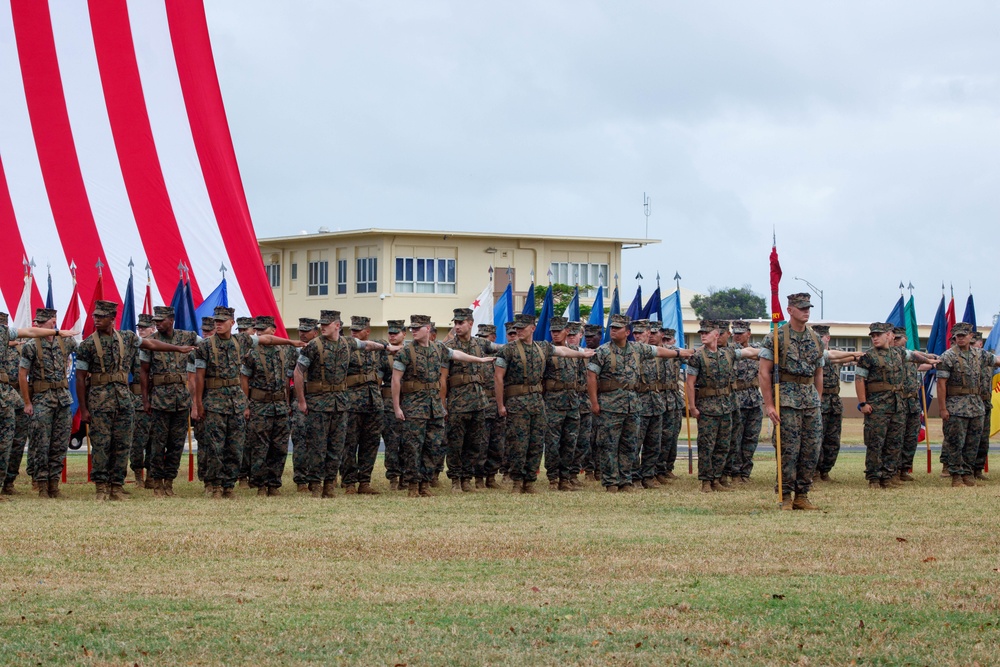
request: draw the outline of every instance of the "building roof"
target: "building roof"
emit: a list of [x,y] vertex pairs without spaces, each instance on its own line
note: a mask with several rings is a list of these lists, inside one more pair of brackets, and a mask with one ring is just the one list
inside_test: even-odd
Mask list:
[[369,234],[382,235],[396,235],[439,237],[480,238],[497,238],[568,241],[585,241],[605,243],[620,243],[624,245],[641,246],[661,243],[660,239],[647,239],[556,235],[460,231],[367,228],[362,229],[327,231],[320,231],[313,233],[304,232],[289,236],[258,238],[260,244],[276,243],[329,238],[345,237]]

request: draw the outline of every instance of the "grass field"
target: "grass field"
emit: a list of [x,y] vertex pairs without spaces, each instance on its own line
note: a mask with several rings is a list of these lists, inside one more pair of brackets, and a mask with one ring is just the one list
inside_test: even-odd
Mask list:
[[[179,484],[180,497],[155,501],[148,491],[134,491],[128,503],[91,503],[92,486],[66,484],[68,500],[42,501],[24,494],[0,506],[4,538],[0,544],[2,663],[51,665],[178,664],[566,665],[739,664],[996,664],[1000,635],[1000,548],[996,535],[1000,482],[962,490],[921,471],[916,482],[896,491],[869,492],[863,480],[863,454],[843,454],[830,482],[810,494],[823,512],[776,512],[773,492],[774,458],[760,457],[751,485],[735,493],[700,494],[687,474],[667,489],[611,496],[592,486],[580,492],[514,496],[498,491],[409,499],[400,494],[315,500],[289,492],[278,498],[257,498],[248,490],[232,501],[203,499],[196,484]],[[71,479],[84,476],[82,457],[72,457]]]

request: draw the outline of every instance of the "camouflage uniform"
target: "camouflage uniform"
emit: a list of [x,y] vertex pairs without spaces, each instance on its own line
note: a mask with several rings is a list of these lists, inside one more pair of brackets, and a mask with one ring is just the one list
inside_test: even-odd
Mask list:
[[403,472],[402,481],[408,485],[429,483],[436,467],[439,454],[442,450],[445,430],[444,409],[440,394],[440,381],[441,369],[445,367],[453,352],[440,343],[432,342],[426,346],[409,342],[396,354],[393,363],[393,369],[403,372],[400,388],[400,407],[404,416],[404,421],[398,422],[400,457]]
[[[189,354],[148,350],[141,350],[139,357],[148,376],[147,386],[151,411],[151,455],[147,463],[149,477],[154,480],[173,480],[177,477],[190,422],[191,397],[187,385],[188,361],[196,367],[194,351]],[[151,335],[150,339],[178,346],[191,346],[201,343],[200,339],[195,332],[175,329],[169,337],[157,331]],[[198,454],[199,479],[203,478],[203,468],[208,451],[203,432],[198,432],[199,445]],[[195,426],[198,430],[203,431],[204,419]],[[159,308],[156,317],[162,317],[162,312]],[[243,351],[247,351],[247,346],[243,344]]]
[[[741,358],[734,362],[733,402],[736,409],[733,414],[733,418],[730,449],[725,466],[724,473],[734,478],[749,478],[753,468],[753,459],[757,446],[761,430],[763,413],[762,408],[762,398],[759,388],[759,363],[757,359]],[[759,349],[759,344],[749,344],[750,348]]]
[[624,487],[633,482],[633,463],[638,442],[641,403],[636,388],[639,382],[642,361],[656,357],[656,349],[649,345],[626,341],[625,346],[620,348],[612,341],[601,345],[594,356],[588,360],[588,370],[596,376],[598,387],[598,401],[600,412],[596,417],[597,445],[596,457],[599,461],[602,485]]
[[573,462],[570,472],[574,476],[582,470],[593,472],[594,468],[591,444],[594,427],[594,420],[586,393],[587,379],[587,358],[573,359],[576,365],[578,385],[584,388],[579,401],[579,427]]
[[769,333],[763,341],[759,358],[774,361],[774,335],[779,339],[779,364],[774,367],[774,379],[778,381],[780,396],[781,425],[782,494],[792,493],[807,495],[815,472],[822,435],[822,419],[820,409],[820,396],[815,387],[814,374],[824,365],[822,341],[808,326],[803,332],[796,332],[788,323],[781,326],[776,333]]
[[905,372],[906,350],[897,346],[879,350],[873,347],[867,351],[857,364],[856,375],[866,381],[866,399],[873,411],[864,417],[864,440],[866,448],[866,467],[865,476],[868,481],[887,481],[897,473],[902,448],[907,402],[903,394]]
[[71,404],[72,399],[68,390],[67,369],[70,356],[78,348],[74,338],[37,338],[22,344],[20,367],[27,369],[33,393],[32,402],[34,413],[29,436],[31,442],[28,455],[34,459],[35,481],[41,485],[50,482],[57,483],[61,478],[63,463],[70,439],[72,424]]
[[283,347],[272,346],[256,348],[244,356],[241,372],[248,380],[250,413],[245,446],[250,462],[249,482],[251,487],[271,490],[280,488],[288,449],[289,431],[289,420],[288,385],[293,373],[297,355]]
[[387,353],[383,351],[353,350],[351,354],[346,383],[347,387],[344,398],[347,412],[347,434],[345,440],[345,452],[340,469],[343,485],[370,484],[372,473],[377,456],[382,429],[384,406],[380,384],[383,377],[384,359]]
[[142,341],[134,331],[114,331],[108,336],[95,332],[82,342],[77,353],[76,369],[88,373],[87,406],[91,416],[89,435],[92,452],[91,480],[96,484],[108,484],[119,487],[124,484],[133,431],[134,409],[133,395],[129,387],[128,376]]
[[[673,473],[678,451],[678,439],[685,414],[685,406],[683,394],[679,387],[681,380],[681,362],[677,359],[659,359],[662,365],[663,391],[663,396],[665,407],[662,420],[661,443],[661,455],[656,467],[657,474],[666,477]],[[669,345],[668,349],[679,349],[674,345]]]
[[[450,480],[468,481],[474,477],[476,465],[485,455],[489,436],[486,421],[489,400],[484,390],[484,383],[492,378],[484,375],[482,367],[489,364],[462,362],[453,359],[448,363],[447,419],[447,431],[446,438],[448,450],[447,460],[448,466],[447,475]],[[480,338],[472,337],[466,342],[457,337],[446,344],[449,349],[461,351],[472,356],[481,357],[490,354],[490,343]]]
[[[9,438],[11,438],[4,487],[12,487],[19,473],[31,421],[24,413],[24,404],[19,392],[18,381],[18,370],[21,356],[19,348],[9,346],[4,339],[2,350],[0,348],[0,372],[6,375],[6,379],[0,376],[0,387],[0,461],[4,456],[3,451]],[[0,325],[0,336],[9,337],[13,330],[3,321]],[[13,411],[13,422],[8,424],[7,413],[8,407]],[[34,468],[28,470],[29,477]],[[9,435],[6,430],[12,431]]]
[[[543,376],[543,383],[546,425],[545,453],[544,451],[546,475],[550,483],[568,480],[577,474],[578,469],[574,470],[575,450],[579,432],[580,396],[586,391],[586,385],[579,384],[579,359],[550,355],[547,359]],[[555,325],[565,327],[565,323]],[[568,346],[572,349],[579,349],[574,346]]]
[[920,396],[921,385],[920,374],[916,364],[906,363],[904,369],[903,396],[905,400],[904,412],[905,418],[903,432],[902,449],[899,466],[896,472],[905,473],[912,471],[916,451],[918,444],[922,412],[922,402]]
[[[304,456],[307,450],[307,442],[310,434],[306,431],[305,415],[299,411],[297,401],[293,395],[290,399],[291,403],[291,409],[289,417],[289,424],[292,447],[292,458],[293,482],[301,489],[309,484],[305,477],[305,472],[307,465]],[[300,318],[298,328],[300,339],[302,341],[302,334],[315,331],[318,326],[318,320],[311,318]]]
[[983,368],[980,351],[971,348],[963,353],[956,345],[944,352],[937,367],[937,378],[947,380],[946,407],[951,417],[943,423],[945,439],[943,455],[951,475],[967,476],[974,475],[977,455],[984,425],[984,409],[981,395]]
[[653,357],[642,361],[640,365],[640,374],[636,388],[640,401],[639,413],[640,419],[636,446],[631,466],[633,482],[648,482],[656,477],[656,467],[662,456],[661,448],[662,442],[663,416],[667,404],[662,393],[665,376],[664,359]]
[[[485,425],[488,435],[486,448],[482,451],[474,469],[474,476],[485,480],[488,486],[494,485],[493,479],[499,471],[504,458],[505,450],[505,440],[506,418],[499,416],[495,393],[494,374],[493,367],[488,364],[480,364],[478,370],[481,375],[484,393],[487,399],[487,406],[485,410]],[[476,337],[484,337],[496,332],[494,325],[479,325],[479,331]]]
[[979,353],[983,364],[981,394],[984,410],[984,419],[982,432],[974,466],[974,473],[977,477],[982,475],[985,467],[988,455],[991,426],[993,383],[993,377],[996,359],[993,353],[983,349],[975,348]]
[[132,396],[134,415],[133,424],[134,428],[129,457],[130,466],[134,472],[147,469],[152,465],[151,444],[151,435],[152,415],[145,412],[142,398],[141,379],[141,352],[134,356],[131,372],[130,389]]
[[831,363],[828,359],[823,374],[823,392],[821,400],[822,430],[822,440],[821,449],[817,466],[817,473],[828,474],[835,465],[840,452],[843,414],[843,406],[840,396],[840,375],[842,364]]
[[545,341],[535,341],[528,344],[515,340],[503,346],[498,353],[494,367],[505,369],[504,382],[504,406],[507,412],[506,439],[508,462],[508,474],[515,484],[515,490],[519,483],[533,484],[536,480],[543,452],[546,433],[546,409],[542,391],[543,377],[548,359],[552,354],[552,344]]
[[695,378],[695,406],[699,412],[697,419],[698,427],[697,441],[698,453],[698,479],[703,482],[713,482],[722,478],[731,438],[733,407],[732,385],[734,363],[740,358],[740,350],[728,347],[716,349],[715,353],[701,346],[687,362],[688,375]]
[[[383,404],[381,437],[384,443],[384,455],[385,477],[392,482],[397,482],[402,476],[399,445],[399,427],[394,410],[391,390],[392,374],[392,366],[395,355],[387,352],[380,357],[381,394]],[[402,329],[403,321],[389,321],[389,327],[390,333],[399,333]]]

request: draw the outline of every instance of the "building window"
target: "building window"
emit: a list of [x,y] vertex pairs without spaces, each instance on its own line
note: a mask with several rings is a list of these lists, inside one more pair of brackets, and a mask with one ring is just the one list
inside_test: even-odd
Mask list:
[[592,289],[581,290],[581,296],[585,298],[597,298],[597,285],[604,284],[604,296],[608,297],[608,285],[609,281],[608,264],[568,262],[552,262],[550,268],[552,275],[551,282],[568,285],[591,286]]
[[337,264],[337,294],[347,294],[347,259],[338,259]]
[[290,280],[294,281],[297,280],[297,263],[292,263],[290,266]]
[[433,293],[452,294],[456,293],[456,259],[396,257],[395,290],[400,293]]
[[370,293],[377,293],[377,257],[365,257],[357,259],[356,292],[359,294]]
[[280,282],[281,268],[280,264],[270,264],[265,266],[265,271],[268,277],[271,288],[276,288],[280,287]]
[[326,296],[328,293],[328,261],[324,260],[320,261],[310,261],[308,264],[308,296]]

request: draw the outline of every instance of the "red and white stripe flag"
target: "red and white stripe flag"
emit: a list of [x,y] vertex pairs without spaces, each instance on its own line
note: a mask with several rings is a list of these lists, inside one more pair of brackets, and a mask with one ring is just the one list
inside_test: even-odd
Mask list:
[[[189,266],[195,304],[217,284],[219,265],[230,267],[229,302],[241,314],[279,314],[260,257],[237,163],[215,68],[204,6],[200,0],[0,0],[0,234],[0,290],[8,303],[16,302],[23,284],[22,257],[32,258],[40,265],[51,263],[56,296],[73,291],[69,263],[76,261],[81,294],[94,292],[98,259],[105,267],[105,297],[121,303],[120,292],[127,284],[129,259],[149,261],[153,304],[169,303],[180,261]],[[36,286],[31,296],[34,307],[43,305]]]

